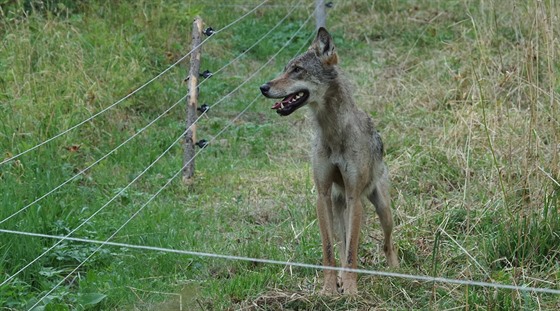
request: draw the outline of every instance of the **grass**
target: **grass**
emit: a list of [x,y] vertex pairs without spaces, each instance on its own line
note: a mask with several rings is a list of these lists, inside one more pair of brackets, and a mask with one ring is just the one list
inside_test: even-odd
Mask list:
[[[374,117],[383,137],[393,185],[392,193],[396,228],[395,238],[402,264],[397,272],[560,289],[559,134],[558,34],[554,19],[560,12],[557,1],[354,1],[336,1],[327,18],[342,64],[355,83],[357,102]],[[22,152],[83,120],[116,101],[169,66],[189,50],[192,19],[199,14],[209,26],[220,29],[256,5],[256,1],[173,2],[163,1],[110,2],[88,1],[1,1],[0,34],[0,151],[3,158]],[[176,180],[114,237],[115,242],[316,264],[321,262],[320,242],[314,211],[315,196],[308,157],[310,130],[304,111],[282,119],[270,111],[270,101],[261,98],[196,159],[196,184],[190,189]],[[39,304],[38,310],[178,310],[181,301],[184,310],[348,310],[425,309],[552,310],[560,308],[560,296],[431,283],[360,275],[360,297],[319,297],[321,271],[111,247],[104,247]],[[4,223],[0,228],[57,235],[68,234],[117,194],[117,198],[71,236],[105,240],[128,219],[182,166],[182,146],[175,146],[134,184],[124,188],[184,131],[184,111],[180,105],[141,134],[75,180]],[[75,175],[139,130],[186,94],[187,61],[122,103],[75,130],[0,167],[0,221]],[[0,307],[4,310],[27,310],[93,252],[95,245],[65,241],[0,288]],[[204,44],[201,69],[217,70],[252,45],[284,16],[290,8],[274,1]],[[201,86],[201,102],[214,104],[267,61],[311,12],[300,7],[270,37]],[[198,124],[198,138],[213,139],[258,93],[258,85],[274,76],[301,47],[305,47],[315,25],[309,24],[288,48],[244,87],[212,109]],[[0,274],[8,278],[54,244],[54,240],[1,233],[0,238]],[[360,268],[386,270],[380,246],[381,234],[374,211],[368,208],[360,251]]]

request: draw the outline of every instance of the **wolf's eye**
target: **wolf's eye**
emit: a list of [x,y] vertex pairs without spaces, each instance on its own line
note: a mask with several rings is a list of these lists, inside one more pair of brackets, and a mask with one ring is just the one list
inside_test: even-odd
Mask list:
[[295,73],[298,73],[303,71],[303,68],[299,67],[300,66],[295,66],[292,71]]

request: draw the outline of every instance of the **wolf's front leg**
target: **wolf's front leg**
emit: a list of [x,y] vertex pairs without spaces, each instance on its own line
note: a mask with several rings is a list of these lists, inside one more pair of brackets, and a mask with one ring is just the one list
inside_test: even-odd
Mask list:
[[[356,269],[357,267],[357,255],[359,246],[360,232],[360,228],[362,220],[362,204],[360,198],[355,196],[347,198],[348,215],[347,222],[346,251],[346,261],[342,263],[343,268]],[[342,290],[344,294],[354,295],[358,293],[357,284],[357,274],[354,272],[345,272],[342,273]]]
[[[334,254],[333,235],[333,220],[332,205],[330,195],[330,193],[319,193],[317,203],[317,212],[322,242],[323,258],[323,266],[328,267],[336,267],[336,262]],[[322,294],[331,295],[337,293],[337,274],[335,270],[324,269],[324,281]]]

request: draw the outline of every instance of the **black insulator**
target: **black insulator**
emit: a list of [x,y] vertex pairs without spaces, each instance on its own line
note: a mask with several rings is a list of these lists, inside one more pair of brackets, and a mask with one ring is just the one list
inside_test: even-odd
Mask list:
[[202,139],[198,141],[195,145],[201,148],[205,148],[209,143],[209,142],[203,139]]
[[208,112],[210,108],[207,104],[204,104],[202,105],[196,109],[202,113],[204,113]]
[[215,33],[215,32],[212,27],[209,27],[207,28],[202,32],[207,36],[210,36]]
[[207,70],[205,70],[205,71],[199,74],[202,77],[206,79],[212,77],[213,75],[213,73],[211,71]]

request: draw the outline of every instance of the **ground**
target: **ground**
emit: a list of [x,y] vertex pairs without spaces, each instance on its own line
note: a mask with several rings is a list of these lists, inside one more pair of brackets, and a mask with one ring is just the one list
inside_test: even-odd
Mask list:
[[[251,13],[259,1],[172,2],[168,1],[103,2],[99,1],[0,1],[0,91],[0,158],[8,159],[66,130],[123,98],[180,59],[189,50],[193,17],[200,15],[207,25],[219,30],[247,12],[247,17],[209,38],[203,47],[201,69],[217,72],[200,86],[200,102],[213,106],[198,122],[197,136],[213,142],[196,157],[195,183],[188,188],[177,178],[155,195],[182,166],[182,144],[172,144],[184,131],[187,60],[93,120],[0,166],[0,229],[58,235],[77,237],[115,242],[201,252],[314,264],[321,264],[321,247],[314,209],[315,195],[308,158],[311,129],[304,108],[284,119],[270,109],[273,103],[260,96],[258,86],[276,75],[290,58],[308,46],[315,30],[314,17],[297,32],[312,12],[314,1],[270,1]],[[400,273],[560,289],[559,138],[559,38],[555,20],[560,12],[557,1],[354,1],[335,1],[328,11],[327,26],[334,38],[342,65],[355,86],[355,97],[361,108],[370,113],[383,137],[391,179],[396,243],[401,261]],[[360,297],[321,297],[320,270],[107,246],[96,252],[97,244],[65,241],[46,252],[57,240],[0,233],[0,271],[6,281],[0,285],[0,306],[6,310],[27,310],[37,302],[37,310],[144,310],[226,310],[375,310],[418,309],[559,310],[560,296],[556,295],[359,275]],[[362,233],[359,268],[388,271],[380,248],[382,235],[373,208],[368,207]],[[266,62],[294,35],[294,39],[270,63]],[[75,175],[74,179],[44,198],[40,198]],[[171,110],[151,125],[146,126],[172,106]],[[137,132],[137,136],[114,150]]]

